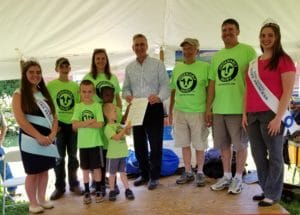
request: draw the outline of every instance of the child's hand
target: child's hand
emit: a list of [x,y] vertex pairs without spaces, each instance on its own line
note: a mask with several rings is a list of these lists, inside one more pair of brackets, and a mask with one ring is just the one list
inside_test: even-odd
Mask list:
[[125,128],[126,129],[131,129],[132,127],[131,122],[132,121],[128,120],[126,125]]

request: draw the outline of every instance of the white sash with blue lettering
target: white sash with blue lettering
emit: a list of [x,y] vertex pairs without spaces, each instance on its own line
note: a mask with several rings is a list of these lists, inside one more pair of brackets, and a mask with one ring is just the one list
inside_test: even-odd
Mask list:
[[[272,93],[259,77],[258,68],[258,59],[254,59],[256,60],[251,61],[249,65],[248,74],[251,81],[258,94],[268,107],[275,113],[277,113],[278,106],[279,102],[278,98]],[[296,123],[292,114],[291,114],[289,110],[286,110],[282,119],[285,128],[289,130],[292,135],[295,132],[300,130],[300,126]]]
[[[36,139],[23,133],[21,135],[22,142],[21,147],[22,151],[30,153],[35,154],[51,157],[55,157],[60,158],[57,147],[55,144],[51,144],[47,146],[43,146],[38,143]],[[50,129],[52,128],[53,117],[51,111],[51,110],[48,105],[43,99],[42,97],[36,94],[35,95],[35,99],[38,106],[42,112],[44,116],[45,117],[36,116],[28,114],[26,114],[26,117],[29,122],[34,123],[41,126],[46,127]]]

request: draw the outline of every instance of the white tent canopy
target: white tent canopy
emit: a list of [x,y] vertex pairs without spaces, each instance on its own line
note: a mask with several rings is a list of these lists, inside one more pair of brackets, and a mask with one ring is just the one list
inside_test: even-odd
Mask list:
[[300,19],[300,0],[294,0],[166,0],[63,0],[0,0],[0,80],[20,78],[19,59],[33,57],[39,60],[46,76],[55,76],[54,65],[56,58],[63,56],[70,58],[73,72],[85,72],[89,70],[92,51],[96,48],[106,48],[108,52],[113,71],[123,71],[128,62],[134,58],[131,46],[134,33],[143,33],[148,37],[149,47],[149,55],[157,56],[161,45],[165,51],[165,62],[167,67],[172,67],[175,61],[174,52],[185,37],[199,38],[201,49],[220,49],[223,45],[220,35],[220,26],[223,20],[231,17],[239,20],[241,32],[238,40],[250,44],[259,52],[258,32],[263,22],[268,18],[272,18],[281,26],[283,46],[296,62],[300,59],[300,29],[298,23]]

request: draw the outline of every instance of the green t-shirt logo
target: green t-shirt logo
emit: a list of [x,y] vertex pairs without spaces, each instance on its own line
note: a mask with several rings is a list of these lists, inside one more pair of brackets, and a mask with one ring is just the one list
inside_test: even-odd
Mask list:
[[82,113],[82,121],[91,120],[89,119],[94,119],[95,117],[94,113],[90,110],[84,110]]
[[193,73],[189,72],[185,72],[179,76],[177,80],[177,86],[180,91],[180,92],[184,93],[188,93],[194,90],[197,84],[197,79],[195,75]]
[[75,105],[75,101],[74,96],[71,91],[67,90],[62,90],[57,93],[56,101],[58,106],[60,110],[67,111],[71,110],[74,106]]
[[238,66],[237,62],[233,59],[227,59],[221,63],[218,68],[218,77],[220,81],[224,82],[228,82],[234,79],[237,75],[239,69]]
[[96,93],[99,98],[100,98],[100,92],[102,87],[104,86],[108,86],[112,88],[115,88],[113,84],[111,82],[107,81],[100,81],[96,86]]

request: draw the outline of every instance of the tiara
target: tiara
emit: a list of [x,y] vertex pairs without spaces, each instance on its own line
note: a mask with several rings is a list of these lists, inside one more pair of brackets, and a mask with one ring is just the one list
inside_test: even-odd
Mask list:
[[279,26],[275,20],[271,18],[267,18],[262,24],[262,27],[275,27],[279,29]]

